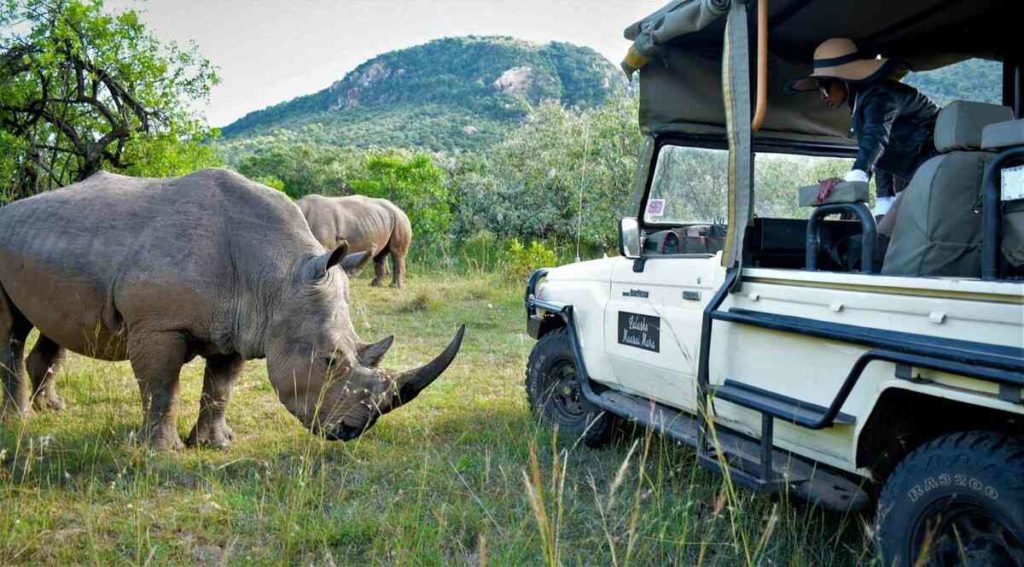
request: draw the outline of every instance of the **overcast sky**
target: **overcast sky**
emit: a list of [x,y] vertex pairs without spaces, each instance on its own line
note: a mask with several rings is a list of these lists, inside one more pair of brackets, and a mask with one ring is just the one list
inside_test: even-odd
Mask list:
[[219,67],[221,82],[212,93],[206,116],[213,126],[223,126],[251,111],[325,88],[364,61],[383,52],[421,44],[439,37],[465,35],[506,35],[539,42],[558,40],[592,47],[617,64],[629,46],[621,31],[630,23],[660,8],[668,0],[107,0],[110,9],[135,8],[161,40],[185,43],[194,39],[203,55]]

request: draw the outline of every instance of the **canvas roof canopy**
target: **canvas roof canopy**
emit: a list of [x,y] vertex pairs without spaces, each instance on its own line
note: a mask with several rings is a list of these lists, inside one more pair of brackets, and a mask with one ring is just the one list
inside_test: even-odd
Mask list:
[[[812,53],[819,43],[832,37],[851,37],[862,51],[904,61],[911,70],[926,70],[971,57],[1019,61],[1022,54],[1020,0],[768,0],[769,71],[768,104],[765,121],[753,141],[809,142],[823,147],[848,148],[856,145],[849,135],[849,112],[829,111],[814,92],[794,94],[786,88],[791,80],[810,74]],[[723,34],[730,0],[673,0],[660,10],[627,28],[624,35],[635,42],[622,67],[640,67],[640,126],[647,133],[679,133],[720,138],[725,136],[725,113],[721,94]],[[748,11],[750,47],[751,90],[755,86],[756,1]]]

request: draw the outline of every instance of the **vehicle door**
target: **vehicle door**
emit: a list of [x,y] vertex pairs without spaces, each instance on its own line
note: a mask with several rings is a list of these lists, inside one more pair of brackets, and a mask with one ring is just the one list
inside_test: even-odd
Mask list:
[[650,189],[643,201],[641,223],[644,233],[643,257],[639,260],[618,262],[613,270],[609,300],[605,314],[605,348],[614,376],[625,391],[691,411],[695,406],[702,311],[723,280],[720,253],[724,240],[724,210],[709,203],[724,196],[726,151],[668,145],[660,147]]

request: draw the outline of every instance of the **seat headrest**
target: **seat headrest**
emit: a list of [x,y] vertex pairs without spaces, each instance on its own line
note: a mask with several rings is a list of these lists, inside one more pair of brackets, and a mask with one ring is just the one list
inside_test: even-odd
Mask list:
[[1013,112],[1009,107],[977,102],[965,101],[955,101],[944,107],[939,113],[936,122],[934,136],[934,142],[937,150],[943,153],[956,150],[981,150],[982,132],[985,126],[995,123],[1013,120]]

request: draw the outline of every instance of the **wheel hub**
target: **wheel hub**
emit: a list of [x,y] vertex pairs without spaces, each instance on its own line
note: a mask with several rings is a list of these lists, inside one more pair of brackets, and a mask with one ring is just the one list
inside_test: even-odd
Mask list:
[[583,416],[586,412],[579,386],[577,374],[573,365],[569,363],[561,365],[552,372],[555,380],[552,389],[551,402],[555,409],[567,417],[576,418]]
[[919,542],[919,549],[929,547],[925,565],[1011,566],[1024,564],[1024,546],[1008,527],[977,504],[964,502],[951,504],[925,517],[918,527],[915,541]]

